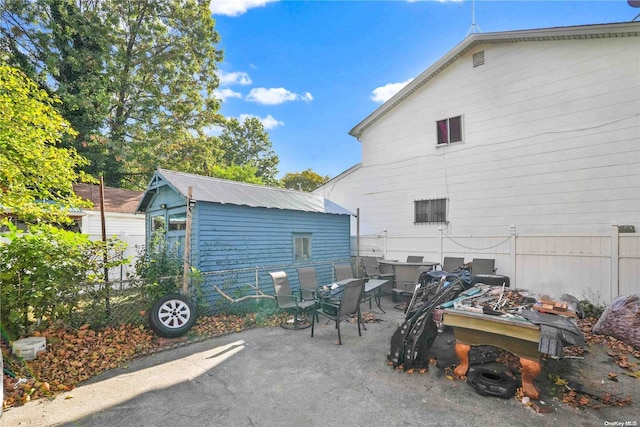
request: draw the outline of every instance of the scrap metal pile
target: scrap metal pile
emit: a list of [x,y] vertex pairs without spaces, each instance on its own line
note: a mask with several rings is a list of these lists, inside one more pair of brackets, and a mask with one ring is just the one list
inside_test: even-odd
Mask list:
[[402,366],[404,370],[428,366],[428,353],[437,335],[437,327],[433,319],[433,313],[435,308],[444,303],[453,300],[463,291],[471,286],[471,276],[468,270],[462,270],[458,273],[452,274],[444,272],[428,272],[421,275],[419,281],[419,286],[415,291],[411,302],[407,308],[405,320],[395,332],[391,340],[391,348],[387,358],[394,368]]
[[386,356],[392,366],[406,370],[428,367],[429,352],[437,336],[442,309],[447,308],[531,322],[541,327],[541,338],[538,351],[557,357],[563,357],[562,349],[566,346],[584,345],[584,337],[578,326],[575,317],[582,317],[579,301],[570,295],[562,295],[560,302],[544,296],[537,298],[528,295],[526,291],[509,289],[504,286],[493,286],[481,284],[472,285],[472,280],[468,270],[463,269],[455,273],[440,271],[426,272],[421,276],[412,299],[407,308],[405,320],[392,336],[390,353]]

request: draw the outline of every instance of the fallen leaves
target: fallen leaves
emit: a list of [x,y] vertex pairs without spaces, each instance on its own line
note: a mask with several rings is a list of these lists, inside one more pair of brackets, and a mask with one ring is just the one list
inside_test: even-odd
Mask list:
[[[164,339],[155,335],[151,330],[143,326],[125,325],[94,331],[86,324],[77,329],[61,327],[52,327],[33,335],[44,336],[47,340],[47,351],[39,354],[33,361],[25,361],[11,356],[11,350],[3,344],[2,349],[5,368],[15,374],[15,378],[8,375],[3,375],[4,398],[3,408],[22,405],[32,400],[40,398],[51,398],[60,393],[72,390],[79,384],[107,370],[121,366],[135,357],[156,349],[170,347],[179,342],[189,341],[187,337],[172,340]],[[188,335],[211,337],[244,330],[248,327],[246,320],[239,316],[229,315],[221,315],[199,318]],[[272,321],[275,323],[286,320],[286,316]]]
[[[98,332],[90,329],[88,325],[84,325],[77,330],[51,327],[37,334],[47,339],[47,351],[40,353],[34,360],[26,361],[11,357],[9,348],[2,348],[5,367],[17,377],[3,375],[4,394],[3,407],[9,407],[23,404],[31,400],[44,397],[51,397],[58,393],[71,390],[79,383],[107,370],[118,366],[135,355],[154,347],[152,332],[141,326],[122,325],[117,327],[108,327]],[[16,387],[22,377],[23,381]]]

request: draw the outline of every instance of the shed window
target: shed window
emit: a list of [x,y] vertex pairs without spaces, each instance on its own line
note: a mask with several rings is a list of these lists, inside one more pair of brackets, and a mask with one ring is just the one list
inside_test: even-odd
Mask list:
[[442,145],[462,141],[462,116],[456,116],[448,119],[440,120],[436,122],[437,130],[437,144]]
[[311,259],[312,255],[312,243],[311,234],[307,234],[293,233],[293,243],[294,261],[305,260]]
[[152,217],[152,231],[164,231],[165,229],[165,219],[164,215],[157,215]]
[[169,216],[169,225],[168,230],[170,231],[185,230],[186,228],[186,213],[176,213],[178,214],[173,214]]
[[447,223],[447,200],[443,198],[441,199],[434,199],[418,200],[414,201],[415,223]]

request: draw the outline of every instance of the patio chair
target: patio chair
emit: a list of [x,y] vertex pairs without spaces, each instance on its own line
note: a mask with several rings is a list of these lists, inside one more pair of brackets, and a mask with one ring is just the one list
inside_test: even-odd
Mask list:
[[462,257],[444,257],[443,263],[442,270],[447,272],[450,273],[456,271],[456,270],[464,265],[464,258]]
[[361,257],[361,264],[364,275],[365,278],[384,279],[391,280],[395,274],[391,273],[381,273],[380,270],[378,260],[380,259],[373,257]]
[[346,284],[339,302],[321,301],[316,308],[312,317],[311,330],[311,337],[314,337],[314,326],[319,314],[336,322],[336,327],[338,334],[338,344],[342,345],[340,327],[341,319],[346,316],[353,315],[357,315],[358,332],[361,337],[361,331],[360,324],[364,325],[360,309],[360,305],[364,288],[364,279],[356,279]]
[[280,325],[286,329],[303,329],[311,326],[306,322],[300,323],[300,315],[305,311],[315,306],[315,300],[303,300],[301,291],[297,296],[292,293],[286,272],[282,271],[278,271],[269,273],[273,281],[276,303],[279,309],[292,313],[293,317],[292,326],[288,322]]
[[424,257],[422,256],[413,256],[409,255],[411,256],[407,256],[407,261],[405,262],[412,263],[418,263],[422,262]]
[[339,265],[334,265],[334,269],[336,280],[336,281],[340,281],[353,278],[354,277],[352,267],[350,264],[337,264]]
[[471,272],[472,276],[479,275],[490,275],[495,274],[496,270],[495,265],[495,259],[491,259],[473,258],[472,263],[472,267]]
[[315,300],[318,286],[316,271],[314,267],[301,267],[296,269],[297,270],[301,293],[304,300]]

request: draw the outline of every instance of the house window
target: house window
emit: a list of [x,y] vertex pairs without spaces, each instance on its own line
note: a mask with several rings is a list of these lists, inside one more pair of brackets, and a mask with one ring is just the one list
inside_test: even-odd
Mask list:
[[414,201],[415,220],[414,221],[416,224],[421,223],[447,223],[447,200],[443,198],[444,199],[436,199],[418,200]]
[[440,145],[463,141],[462,140],[462,116],[456,116],[448,119],[440,120],[436,122],[437,128],[437,144]]
[[186,228],[186,213],[176,213],[178,214],[173,214],[169,216],[169,225],[168,230],[171,231],[185,230]]
[[312,253],[312,245],[311,234],[307,234],[293,233],[293,243],[294,261],[308,260],[311,259]]
[[157,215],[152,217],[152,230],[153,232],[160,231],[164,231],[165,229],[165,219],[164,215]]

